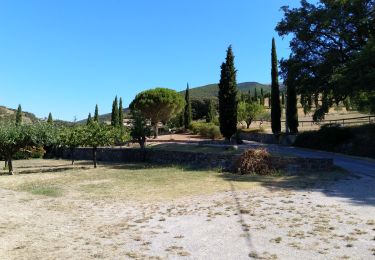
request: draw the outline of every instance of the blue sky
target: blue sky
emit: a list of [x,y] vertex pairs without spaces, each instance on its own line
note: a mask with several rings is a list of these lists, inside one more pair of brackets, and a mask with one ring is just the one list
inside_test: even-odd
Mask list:
[[288,39],[280,39],[274,29],[282,14],[280,7],[284,5],[299,6],[299,0],[232,0],[139,0],[135,1],[121,0],[65,0],[61,1],[41,0],[0,0],[0,105],[15,108],[21,103],[23,110],[35,113],[39,117],[46,117],[50,111],[55,118],[69,120],[86,118],[89,112],[93,113],[95,104],[99,105],[100,114],[110,112],[113,98],[117,95],[123,98],[124,106],[128,105],[139,91],[156,87],[166,87],[182,91],[188,82],[193,87],[218,82],[220,73],[220,64],[224,60],[226,48],[232,43],[239,82],[252,81],[270,83],[270,50],[272,37],[276,38],[279,58],[289,56]]

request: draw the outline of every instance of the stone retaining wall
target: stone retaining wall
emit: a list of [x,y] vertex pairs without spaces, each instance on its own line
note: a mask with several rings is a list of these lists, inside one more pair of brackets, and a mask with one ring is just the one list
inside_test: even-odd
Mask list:
[[239,135],[242,140],[253,141],[261,143],[270,144],[275,144],[290,145],[294,144],[294,143],[296,139],[296,135],[289,135],[281,134],[281,135],[277,137],[273,134],[267,133],[265,133],[243,132],[241,131]]
[[[98,148],[97,153],[97,157],[98,161],[113,162],[123,162],[127,163],[136,162],[146,162],[164,164],[178,164],[206,168],[220,168],[224,170],[233,172],[236,171],[236,165],[240,155],[230,154],[196,153],[198,152],[171,151],[152,149],[147,149],[143,151],[133,148]],[[272,156],[271,163],[274,168],[291,172],[302,171],[320,171],[329,170],[333,165],[333,160],[325,158],[307,158],[285,157],[280,157]],[[92,149],[88,148],[77,148],[75,151],[75,160],[92,160]],[[70,159],[70,150],[65,150],[62,154],[62,158],[66,159]]]
[[264,133],[244,132],[241,131],[239,135],[239,137],[243,140],[253,141],[261,143],[272,144],[276,144],[278,143],[278,139],[272,134]]

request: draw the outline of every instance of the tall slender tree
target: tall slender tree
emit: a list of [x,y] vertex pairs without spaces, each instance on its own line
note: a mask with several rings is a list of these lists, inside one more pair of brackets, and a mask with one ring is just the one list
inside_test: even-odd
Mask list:
[[123,127],[123,123],[124,119],[123,108],[122,99],[120,96],[119,105],[119,121],[118,123],[120,127]]
[[119,122],[119,118],[118,101],[117,96],[116,96],[113,102],[112,108],[111,119],[111,125],[117,127]]
[[250,89],[248,92],[248,98],[247,102],[249,102],[249,103],[253,101]]
[[215,120],[216,114],[216,110],[214,102],[211,98],[209,101],[207,114],[206,118],[206,122],[208,123],[213,122],[214,118]]
[[278,65],[275,40],[273,37],[272,41],[271,62],[272,66],[271,71],[271,76],[272,80],[271,87],[271,124],[272,132],[275,134],[279,134],[281,131],[281,115],[280,94],[278,76]]
[[184,117],[184,125],[185,129],[188,129],[191,123],[192,117],[191,105],[189,89],[189,84],[187,84],[187,87],[185,93],[185,100]]
[[93,119],[92,118],[91,113],[89,113],[88,116],[86,123],[86,125],[89,125],[93,123]]
[[220,130],[226,140],[230,140],[237,130],[237,92],[236,71],[234,63],[234,57],[231,45],[227,50],[226,62],[221,64],[221,76],[219,84],[219,114]]
[[16,113],[16,125],[18,125],[22,124],[22,109],[21,105],[19,105]]
[[254,93],[254,101],[257,102],[258,100],[257,88],[255,88]]
[[94,119],[92,119],[96,122],[99,122],[99,116],[98,105],[96,104],[95,108]]
[[50,112],[48,116],[47,122],[48,124],[52,124],[53,122],[53,118],[51,112]]
[[[291,83],[292,84],[287,85],[286,113],[287,119],[286,117],[288,127],[290,131],[290,133],[294,134],[298,133],[298,127],[299,125],[298,120],[297,99],[296,89],[295,85]],[[288,83],[291,80],[287,80]]]
[[261,88],[260,100],[260,104],[263,106],[265,106],[265,99],[263,91],[263,88]]

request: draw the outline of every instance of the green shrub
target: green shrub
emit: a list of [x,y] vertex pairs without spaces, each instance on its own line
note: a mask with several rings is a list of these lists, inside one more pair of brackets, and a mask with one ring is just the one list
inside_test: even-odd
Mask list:
[[198,134],[204,138],[217,139],[221,137],[221,135],[219,127],[213,123],[197,122],[193,122],[190,124],[190,128],[193,134]]
[[214,140],[214,139],[218,139],[221,138],[221,134],[219,126],[215,125],[212,125],[208,127],[207,137]]
[[298,135],[296,139],[295,146],[315,149],[328,150],[334,151],[337,146],[342,144],[346,142],[353,137],[353,135],[349,128],[343,128],[334,124],[333,126],[322,126],[320,130],[316,131],[312,131],[304,132]]
[[14,155],[13,159],[18,160],[34,158],[43,158],[44,155],[46,151],[45,151],[43,147],[39,146],[41,147],[26,147],[26,148],[19,151]]
[[202,126],[203,125],[208,123],[200,122],[194,121],[196,122],[192,122],[190,125],[190,130],[191,130],[193,134],[199,134],[199,131]]
[[271,167],[270,160],[271,158],[269,153],[264,149],[249,149],[242,154],[237,164],[237,169],[238,173],[243,174],[247,174],[256,175],[254,174],[263,175],[270,175],[274,173],[275,171],[276,170]]
[[304,132],[299,134],[294,145],[300,147],[323,150],[348,154],[353,155],[370,157],[375,158],[375,124],[370,124],[366,125],[346,127],[342,127],[335,125],[322,126],[320,130]]

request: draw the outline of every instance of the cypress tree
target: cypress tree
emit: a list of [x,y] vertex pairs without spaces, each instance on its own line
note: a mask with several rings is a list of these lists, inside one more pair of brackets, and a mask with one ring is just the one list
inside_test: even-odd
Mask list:
[[22,109],[21,105],[19,105],[16,113],[16,125],[18,125],[22,124]]
[[276,47],[274,37],[272,40],[271,65],[272,63],[271,74],[272,81],[271,86],[271,124],[272,132],[275,134],[279,134],[281,131],[281,113],[280,98],[280,94],[278,78],[278,64],[276,51]]
[[229,46],[227,51],[226,62],[221,64],[221,76],[219,84],[219,91],[218,95],[219,99],[219,114],[220,130],[223,136],[228,140],[234,135],[237,130],[237,93],[236,70],[234,64],[234,57],[231,45]]
[[252,102],[253,99],[252,98],[251,92],[249,89],[248,94],[248,98],[247,102],[249,103]]
[[113,102],[112,108],[111,121],[111,125],[116,127],[117,126],[119,125],[119,118],[118,101],[117,96],[116,96]]
[[298,125],[299,127],[298,118],[297,101],[297,97],[296,90],[294,84],[291,84],[287,85],[287,98],[286,111],[287,119],[286,117],[288,128],[289,128],[291,133],[294,134],[298,133]]
[[99,116],[98,105],[96,104],[95,108],[94,119],[92,119],[96,122],[99,122]]
[[120,127],[123,127],[123,122],[124,118],[123,109],[122,99],[120,96],[119,105],[119,121],[118,123]]
[[187,87],[185,93],[185,100],[184,117],[184,125],[185,129],[188,129],[191,123],[192,117],[191,104],[189,90],[189,84],[187,84]]
[[47,122],[48,124],[52,124],[53,122],[53,120],[51,112],[50,112],[48,116]]
[[285,103],[285,95],[283,91],[281,94],[281,103],[284,107]]
[[89,125],[93,123],[92,117],[90,112],[87,119],[86,125]]
[[254,101],[257,102],[258,101],[258,97],[257,90],[255,87],[254,94]]
[[216,114],[216,110],[214,102],[212,99],[210,99],[208,105],[208,109],[206,118],[206,122],[208,123],[213,122],[214,118],[215,120]]
[[265,104],[265,98],[264,97],[263,88],[261,88],[261,90],[260,103],[263,107]]

